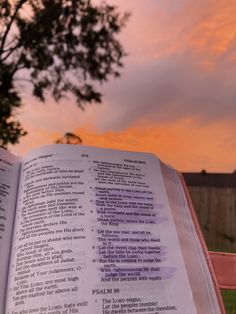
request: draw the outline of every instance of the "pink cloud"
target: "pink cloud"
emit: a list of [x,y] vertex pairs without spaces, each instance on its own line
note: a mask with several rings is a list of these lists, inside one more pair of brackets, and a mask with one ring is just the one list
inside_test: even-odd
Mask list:
[[[216,168],[224,169],[224,159],[232,167],[232,160],[225,157],[216,146],[223,147],[223,138],[228,139],[227,143],[231,143],[230,138],[234,136],[236,112],[235,102],[236,96],[236,18],[235,14],[236,4],[233,0],[226,1],[220,0],[181,0],[149,1],[113,0],[108,3],[115,3],[123,10],[131,11],[132,15],[125,29],[120,37],[129,55],[126,59],[122,77],[118,80],[113,80],[101,87],[104,93],[103,104],[88,106],[84,112],[80,111],[72,101],[64,101],[60,104],[56,104],[49,98],[46,105],[38,104],[27,95],[25,99],[27,103],[20,117],[23,124],[29,130],[30,136],[22,141],[21,147],[31,147],[35,143],[39,144],[51,142],[54,135],[61,135],[65,132],[80,128],[96,138],[110,136],[105,144],[119,143],[122,147],[141,147],[152,148],[151,139],[148,135],[148,123],[157,131],[161,125],[169,135],[168,128],[175,130],[172,134],[174,136],[178,122],[182,125],[181,141],[183,155],[175,158],[181,161],[185,154],[189,159],[189,167],[200,162],[205,165],[204,160]],[[192,132],[200,153],[191,155],[192,148],[187,148],[190,143],[189,136]],[[138,131],[145,127],[145,136],[149,138],[150,146],[144,145],[145,137],[138,137]],[[217,152],[219,159],[218,163],[212,156],[213,152]],[[229,144],[223,148],[229,151],[229,155],[233,154]],[[168,145],[162,144],[163,151],[168,152]],[[203,145],[202,138],[207,138],[209,144]],[[193,124],[185,121],[195,121]],[[214,140],[214,131],[217,136]],[[174,152],[170,150],[170,156]],[[185,128],[183,122],[187,123]]]

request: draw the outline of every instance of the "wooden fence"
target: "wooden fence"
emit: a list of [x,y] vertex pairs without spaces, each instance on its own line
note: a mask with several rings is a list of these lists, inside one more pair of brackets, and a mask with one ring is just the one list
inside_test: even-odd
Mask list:
[[236,188],[232,187],[202,187],[188,186],[193,204],[195,209],[207,244],[209,249],[216,249],[224,251],[231,251],[236,252]]

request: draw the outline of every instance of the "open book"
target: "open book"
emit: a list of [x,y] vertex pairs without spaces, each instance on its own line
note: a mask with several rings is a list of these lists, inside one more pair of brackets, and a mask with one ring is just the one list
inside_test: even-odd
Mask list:
[[21,160],[5,150],[0,151],[0,314],[26,314],[30,313],[51,314],[120,314],[137,313],[160,314],[210,314],[225,313],[220,295],[203,240],[182,177],[178,172],[164,164],[152,154],[128,152],[81,146],[59,145],[50,145],[35,150]]

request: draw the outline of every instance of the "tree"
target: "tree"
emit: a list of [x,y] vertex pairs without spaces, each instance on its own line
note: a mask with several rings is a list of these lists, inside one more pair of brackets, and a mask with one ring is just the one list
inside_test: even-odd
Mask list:
[[57,101],[69,94],[73,96],[81,110],[89,102],[101,102],[101,93],[93,86],[95,82],[102,83],[112,76],[116,77],[120,75],[119,69],[122,65],[122,59],[125,54],[124,49],[116,37],[126,23],[128,17],[127,13],[121,14],[116,7],[104,3],[96,5],[89,0],[0,0],[0,146],[6,148],[8,143],[16,144],[20,137],[27,134],[15,117],[16,109],[23,105],[17,81],[26,82],[30,84],[33,96],[45,103],[46,93],[49,91],[53,98]]
[[68,132],[64,134],[63,137],[60,138],[55,141],[56,144],[72,144],[77,145],[82,144],[82,139],[77,135],[73,133]]

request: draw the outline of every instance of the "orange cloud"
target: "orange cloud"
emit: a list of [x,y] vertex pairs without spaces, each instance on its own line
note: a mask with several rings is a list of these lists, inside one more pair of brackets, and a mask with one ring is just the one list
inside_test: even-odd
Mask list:
[[[133,151],[151,152],[158,156],[165,162],[173,166],[181,171],[201,171],[203,168],[210,172],[231,172],[235,170],[236,142],[235,136],[236,132],[236,125],[231,121],[223,121],[202,125],[192,118],[188,118],[180,120],[166,123],[151,124],[147,121],[140,121],[129,127],[121,131],[109,131],[98,133],[94,128],[89,126],[75,129],[74,132],[82,138],[84,145]],[[30,150],[41,145],[50,144],[63,135],[60,131],[53,132],[42,129],[31,134],[23,139],[19,145],[12,147],[11,150],[20,155],[25,154]]]
[[112,81],[103,87],[104,103],[100,106],[88,106],[84,113],[80,112],[72,102],[65,101],[60,104],[55,104],[49,99],[47,106],[41,106],[28,99],[29,104],[24,108],[25,112],[21,116],[23,124],[29,132],[29,136],[25,137],[13,150],[23,154],[33,147],[50,143],[62,136],[64,132],[74,130],[82,137],[85,145],[89,145],[139,151],[150,151],[161,157],[164,161],[181,170],[198,171],[204,168],[208,171],[235,171],[236,142],[235,138],[236,130],[235,122],[236,114],[235,106],[236,60],[236,0],[202,0],[194,1],[184,0],[146,1],[138,0],[110,0],[119,6],[122,11],[127,10],[133,11],[128,26],[121,35],[125,50],[130,54],[125,63],[124,74],[119,81]]
[[208,70],[217,65],[217,58],[223,55],[230,53],[230,58],[236,59],[235,47],[236,37],[236,17],[235,13],[236,7],[236,2],[233,0],[204,0],[192,1],[178,0],[180,1],[167,0],[163,2],[151,1],[148,3],[138,1],[138,5],[134,6],[133,1],[124,1],[117,0],[115,1],[120,6],[132,11],[131,21],[126,30],[124,30],[123,38],[125,45],[132,56],[132,60],[139,62],[148,62],[152,59],[158,59],[178,54],[182,54],[187,52],[195,57],[195,61],[204,68]]
[[197,122],[192,119],[185,119],[180,121],[167,124],[151,125],[145,122],[136,124],[136,125],[119,132],[110,131],[102,134],[97,134],[92,132],[87,129],[77,129],[75,132],[82,137],[84,145],[88,145],[100,147],[108,147],[118,149],[136,151],[151,152],[157,155],[165,162],[172,165],[181,171],[200,171],[205,168],[208,171],[232,172],[236,167],[235,161],[236,151],[236,140],[234,140],[234,135],[236,131],[236,125],[225,122],[219,122],[209,125],[199,126]]
[[222,4],[222,1],[215,2],[215,7],[210,8],[206,15],[202,18],[200,22],[192,31],[192,40],[190,40],[190,43],[197,51],[210,54],[211,55],[219,55],[226,52],[230,48],[232,44],[235,40],[236,30],[236,18],[234,13],[233,8],[236,8],[235,2],[232,7],[232,3],[226,3]]

